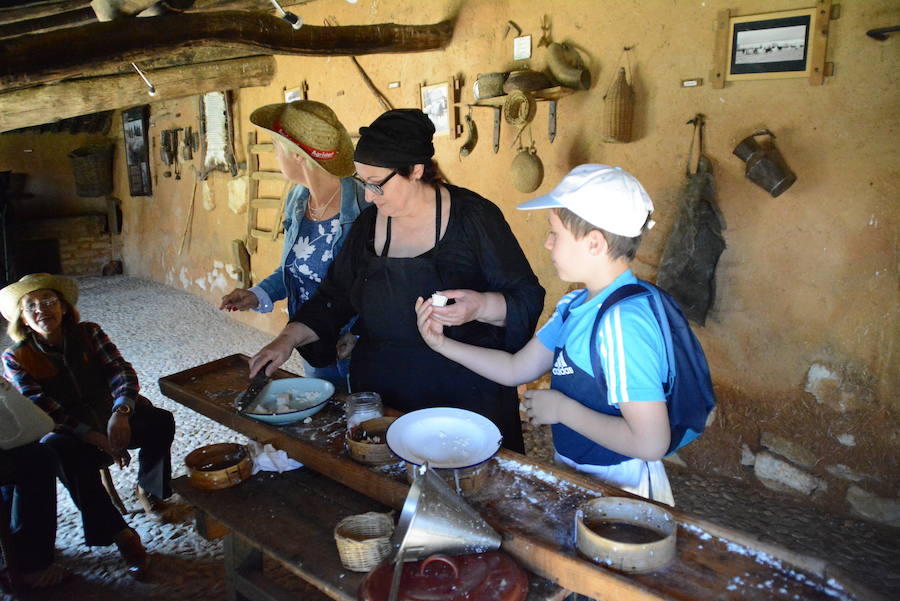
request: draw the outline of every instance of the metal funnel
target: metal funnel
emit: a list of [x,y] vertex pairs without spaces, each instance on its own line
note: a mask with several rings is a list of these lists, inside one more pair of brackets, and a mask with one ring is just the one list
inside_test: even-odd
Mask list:
[[400,556],[405,561],[416,561],[434,554],[458,555],[484,552],[500,549],[502,537],[483,520],[481,516],[456,493],[427,464],[416,470],[416,476],[404,503],[397,527],[392,538],[392,563]]

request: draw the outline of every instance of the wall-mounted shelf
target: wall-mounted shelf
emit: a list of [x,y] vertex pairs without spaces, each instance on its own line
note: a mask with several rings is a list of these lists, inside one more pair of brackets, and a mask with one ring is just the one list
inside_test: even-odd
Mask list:
[[[562,86],[556,86],[527,92],[538,102],[543,101],[549,102],[548,129],[548,136],[550,143],[554,141],[556,134],[556,124],[557,100],[569,95],[579,90]],[[482,107],[494,109],[493,130],[493,150],[496,154],[499,149],[501,114],[502,108],[509,95],[501,95],[494,97],[482,99],[468,106],[473,107]]]
[[[561,98],[572,94],[578,90],[561,86],[554,87],[529,91],[536,101],[555,101]],[[479,106],[502,107],[509,95],[500,95],[502,96],[493,97],[479,100],[471,106]]]

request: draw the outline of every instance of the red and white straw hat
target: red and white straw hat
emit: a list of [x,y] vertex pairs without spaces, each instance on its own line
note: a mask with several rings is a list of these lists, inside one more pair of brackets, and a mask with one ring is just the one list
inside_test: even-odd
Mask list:
[[335,114],[327,105],[315,101],[305,100],[298,100],[290,103],[282,103],[263,106],[253,111],[250,117],[252,123],[267,130],[274,136],[280,139],[294,152],[307,155],[328,172],[338,177],[349,177],[356,171],[353,162],[354,147],[348,133]]

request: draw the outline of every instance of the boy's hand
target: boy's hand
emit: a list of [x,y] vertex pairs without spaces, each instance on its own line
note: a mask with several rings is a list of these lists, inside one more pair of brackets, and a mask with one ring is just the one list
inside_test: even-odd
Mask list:
[[417,316],[417,325],[423,339],[429,347],[437,351],[444,342],[443,325],[436,320],[433,314],[434,308],[432,304],[431,299],[425,300],[421,297],[418,297],[415,304],[415,308]]
[[532,424],[537,425],[554,424],[559,423],[562,409],[565,404],[571,400],[568,397],[556,390],[550,389],[536,389],[532,390],[527,390],[524,394],[523,406]]

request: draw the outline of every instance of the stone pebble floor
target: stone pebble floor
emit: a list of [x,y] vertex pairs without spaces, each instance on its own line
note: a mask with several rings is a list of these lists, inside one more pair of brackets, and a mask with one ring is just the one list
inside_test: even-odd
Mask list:
[[[126,276],[80,278],[81,296],[78,306],[84,320],[99,322],[138,373],[145,395],[157,405],[174,413],[178,427],[173,447],[174,476],[184,474],[183,457],[196,447],[215,442],[247,442],[246,438],[162,396],[157,385],[158,378],[235,353],[253,354],[271,339],[267,334],[236,322],[195,296],[152,282]],[[793,498],[731,479],[694,473],[684,469],[668,467],[678,508],[702,518],[756,535],[763,541],[774,543],[803,554],[820,557],[842,568],[858,583],[890,599],[900,598],[900,530],[843,516],[822,513]],[[152,557],[153,570],[148,582],[137,582],[126,575],[116,547],[84,547],[79,514],[62,485],[58,485],[58,561],[75,575],[64,586],[28,593],[28,600],[115,601],[124,600],[209,601],[226,599],[222,541],[208,542],[195,533],[191,514],[186,510],[176,523],[159,524],[138,513],[126,519],[138,531]],[[126,507],[140,507],[133,495],[136,467],[111,470]],[[526,441],[530,454],[545,460],[549,453],[547,429],[526,427]],[[285,585],[297,581],[281,570],[269,567],[270,573]],[[284,367],[296,373],[303,373],[297,355]],[[303,586],[294,587],[297,600],[305,598]]]

